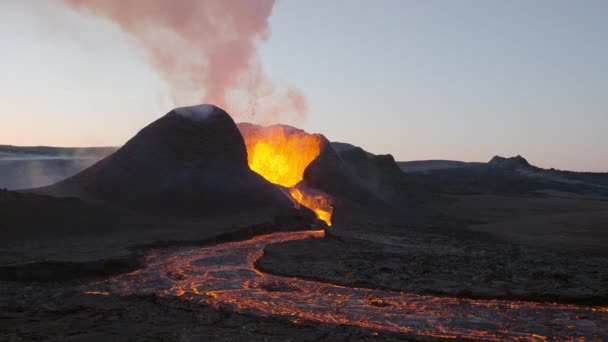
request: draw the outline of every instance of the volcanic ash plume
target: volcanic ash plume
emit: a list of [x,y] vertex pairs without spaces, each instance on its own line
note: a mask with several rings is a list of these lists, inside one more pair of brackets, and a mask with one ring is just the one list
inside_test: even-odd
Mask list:
[[298,90],[289,88],[281,90],[269,81],[260,65],[255,42],[266,40],[269,36],[268,20],[274,5],[275,0],[62,0],[66,5],[74,9],[106,17],[115,22],[141,45],[149,56],[152,64],[171,87],[173,100],[178,106],[195,101],[215,104],[241,116],[248,115],[250,120],[266,123],[277,120],[279,115],[290,115],[297,120],[306,114],[307,106],[305,98]]

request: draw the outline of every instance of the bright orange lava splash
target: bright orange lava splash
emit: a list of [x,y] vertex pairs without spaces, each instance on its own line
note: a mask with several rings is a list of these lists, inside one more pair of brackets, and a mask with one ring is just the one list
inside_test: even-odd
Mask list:
[[252,125],[242,126],[241,131],[244,138],[248,154],[248,162],[251,169],[273,183],[289,188],[289,193],[296,202],[313,210],[319,219],[331,226],[331,216],[333,212],[333,208],[327,195],[319,191],[307,191],[304,187],[296,188],[297,184],[303,179],[304,170],[320,153],[322,139],[321,135],[311,134],[291,127],[278,125],[267,127],[257,127]]
[[333,211],[333,207],[329,201],[327,196],[323,194],[312,191],[302,191],[295,187],[291,187],[290,192],[291,196],[299,203],[307,207],[312,209],[316,214],[319,219],[325,222],[329,226],[331,226],[331,218]]
[[364,327],[374,331],[391,331],[409,335],[450,339],[489,341],[608,341],[608,307],[600,307],[504,300],[482,300],[429,296],[398,292],[346,287],[316,281],[266,274],[255,267],[256,261],[263,255],[265,247],[270,244],[313,237],[322,238],[325,231],[275,233],[243,241],[198,248],[178,248],[158,250],[149,253],[146,258],[146,268],[88,286],[85,290],[91,294],[153,294],[181,299],[217,307],[229,306],[235,311],[251,315],[284,317],[295,323],[307,321]]

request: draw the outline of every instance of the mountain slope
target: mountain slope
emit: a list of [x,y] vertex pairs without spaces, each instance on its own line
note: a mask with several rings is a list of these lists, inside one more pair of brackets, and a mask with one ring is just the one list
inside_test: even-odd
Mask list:
[[293,211],[293,204],[279,189],[249,169],[244,141],[231,117],[220,108],[210,105],[176,108],[143,129],[120,149],[91,167],[76,175],[49,187],[38,189],[34,192],[56,196],[73,196],[160,215],[217,215],[260,210]]

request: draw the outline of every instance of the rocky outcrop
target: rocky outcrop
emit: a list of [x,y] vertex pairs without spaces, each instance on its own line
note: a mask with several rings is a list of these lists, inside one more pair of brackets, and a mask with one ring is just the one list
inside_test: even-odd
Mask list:
[[528,168],[532,167],[530,163],[523,157],[518,155],[514,157],[506,158],[500,156],[496,156],[491,159],[487,164],[492,167],[497,167],[511,169]]

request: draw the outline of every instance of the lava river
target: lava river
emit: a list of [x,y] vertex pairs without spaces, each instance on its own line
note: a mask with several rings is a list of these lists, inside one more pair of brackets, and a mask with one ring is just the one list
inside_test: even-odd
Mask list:
[[532,341],[577,340],[597,341],[608,340],[608,307],[599,307],[497,300],[477,300],[418,295],[405,293],[346,287],[314,281],[266,274],[256,269],[253,263],[263,255],[264,247],[269,244],[299,239],[324,237],[324,231],[305,231],[275,233],[258,237],[245,241],[225,243],[207,247],[170,248],[151,251],[146,257],[146,267],[140,270],[91,285],[85,290],[92,294],[153,294],[161,296],[172,296],[217,307],[229,307],[237,312],[262,316],[283,316],[295,323],[309,321],[365,327],[377,331],[390,331],[416,336],[481,340],[513,340]]

